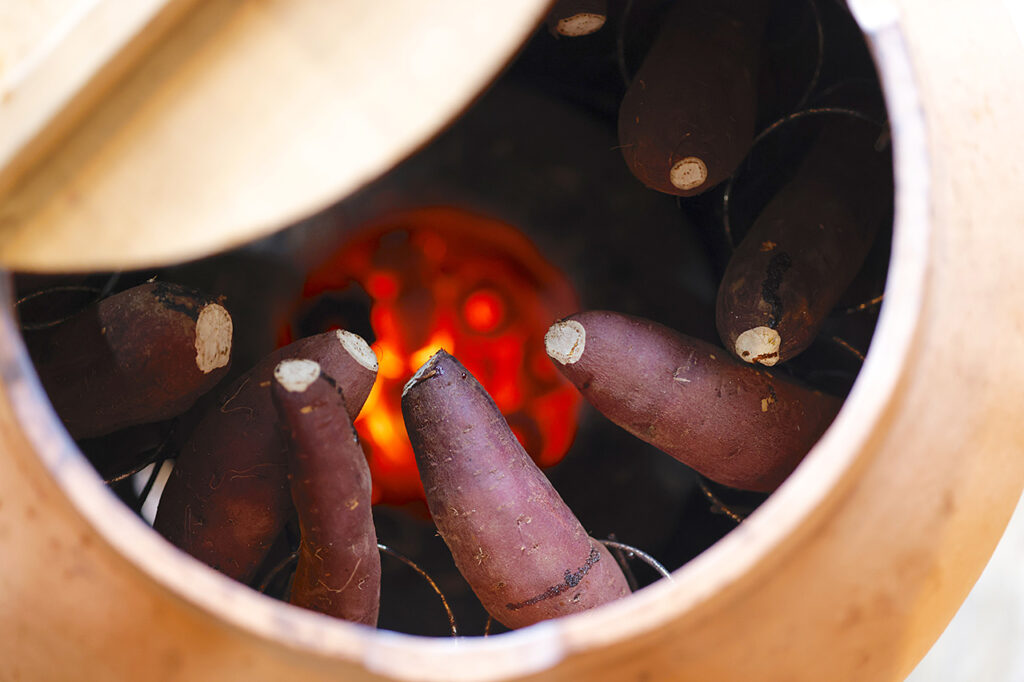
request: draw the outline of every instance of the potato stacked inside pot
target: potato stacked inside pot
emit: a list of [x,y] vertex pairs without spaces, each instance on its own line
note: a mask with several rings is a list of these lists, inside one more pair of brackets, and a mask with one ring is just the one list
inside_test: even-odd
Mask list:
[[[25,336],[58,416],[108,480],[119,480],[153,461],[154,441],[176,458],[153,525],[171,543],[228,576],[257,588],[270,567],[294,555],[294,576],[286,590],[290,603],[364,625],[377,625],[382,578],[367,462],[352,425],[375,385],[379,360],[364,339],[346,330],[328,330],[279,348],[225,382],[233,349],[233,320],[220,298],[171,283],[147,282],[104,298],[60,324]],[[627,313],[590,309],[551,323],[544,349],[556,367],[606,419],[720,485],[768,494],[785,480],[832,421],[842,401],[795,378],[786,365],[812,344],[855,279],[890,214],[892,183],[890,157],[877,124],[860,115],[823,116],[804,141],[802,157],[763,205],[721,269],[715,315],[722,347]],[[513,629],[598,606],[630,593],[627,576],[602,542],[593,539],[519,442],[492,398],[449,350],[439,349],[407,380],[401,408],[433,522],[466,582],[492,618]],[[722,191],[755,146],[764,90],[759,79],[769,8],[753,0],[725,0],[715,3],[679,1],[658,15],[658,31],[619,103],[617,127],[625,164],[649,189],[696,201]],[[627,17],[609,14],[603,2],[560,3],[550,25],[561,43],[593,40]]]

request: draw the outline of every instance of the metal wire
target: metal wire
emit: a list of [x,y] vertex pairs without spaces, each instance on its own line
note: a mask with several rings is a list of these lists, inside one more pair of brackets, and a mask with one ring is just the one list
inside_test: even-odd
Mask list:
[[[795,112],[776,120],[759,133],[752,142],[747,159],[761,141],[785,125],[795,121],[814,116],[834,114],[845,115],[876,125],[884,129],[886,124],[857,110],[845,107],[833,107],[829,106],[803,109]],[[731,222],[731,198],[736,179],[740,173],[734,173],[726,182],[722,197],[722,228],[730,249],[735,249],[736,243],[733,233]]]
[[616,34],[616,58],[619,69],[625,88],[629,88],[632,78],[630,73],[626,64],[625,51],[625,33],[628,22],[628,17],[632,10],[633,4],[633,0],[627,0],[620,16]]
[[62,285],[47,288],[27,295],[17,300],[14,305],[15,309],[28,302],[40,297],[56,293],[79,292],[92,293],[97,294],[94,298],[74,312],[56,319],[36,323],[19,325],[22,331],[35,331],[54,327],[70,319],[79,313],[83,309],[93,304],[99,300],[102,289],[95,287],[83,285]]
[[624,551],[629,556],[638,558],[655,570],[662,578],[672,581],[673,579],[667,569],[651,555],[636,548],[626,544],[611,540],[597,540],[607,547],[613,548]]
[[[638,589],[638,582],[627,559],[623,550],[617,547],[611,547],[611,552],[622,570],[632,593]],[[615,534],[609,534],[608,540],[615,541],[616,539]]]
[[859,362],[863,363],[865,359],[865,353],[861,351],[844,339],[838,336],[833,336],[829,339],[838,346],[856,358]]
[[429,574],[410,559],[383,544],[378,543],[378,549],[382,552],[387,554],[399,560],[411,568],[423,577],[439,597],[446,612],[448,619],[452,638],[458,636],[458,630],[456,620],[453,612],[444,594]]
[[819,81],[824,61],[824,52],[825,44],[824,30],[817,4],[815,0],[807,0],[807,5],[811,12],[815,26],[817,42],[817,57],[814,70],[807,86],[803,94],[794,107],[794,110],[798,110],[806,104],[817,86]]
[[290,553],[270,570],[258,587],[258,591],[265,594],[270,586],[279,575],[286,570],[293,570],[292,564],[297,564],[297,559],[298,553],[296,551]]
[[702,492],[712,505],[711,509],[713,513],[720,513],[725,515],[739,525],[745,520],[745,516],[734,511],[711,491],[703,477],[698,475],[696,478],[699,486]]
[[884,293],[867,301],[844,309],[840,312],[845,315],[861,312],[877,307],[884,301]]
[[86,285],[61,285],[45,288],[22,297],[15,302],[14,307],[16,309],[23,304],[36,299],[40,297],[56,293],[82,292],[96,294],[93,298],[81,306],[77,311],[53,320],[29,324],[20,324],[21,331],[36,331],[56,326],[70,319],[86,308],[109,296],[120,277],[121,272],[115,272],[110,275],[102,287],[98,287]]
[[[400,561],[418,573],[429,585],[438,596],[446,612],[452,637],[458,636],[458,629],[456,619],[444,593],[430,575],[417,564],[407,557],[393,549],[383,544],[378,542],[377,546],[379,551]],[[258,591],[265,594],[273,582],[284,572],[294,570],[297,563],[298,552],[294,550],[271,569],[258,587]]]

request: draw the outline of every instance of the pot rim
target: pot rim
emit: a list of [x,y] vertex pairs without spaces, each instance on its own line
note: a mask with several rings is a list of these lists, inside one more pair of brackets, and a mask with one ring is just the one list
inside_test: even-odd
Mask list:
[[[894,401],[921,319],[927,275],[926,258],[931,238],[929,164],[925,125],[910,58],[895,7],[870,0],[849,0],[849,5],[873,50],[888,105],[894,155],[895,207],[893,251],[879,322],[862,370],[835,421],[788,480],[742,524],[703,553],[674,572],[672,581],[661,580],[626,599],[583,613],[493,637],[431,638],[375,629],[330,618],[264,596],[210,568],[172,546],[114,496],[75,445],[52,410],[32,366],[13,315],[0,318],[0,356],[10,390],[11,406],[27,439],[72,505],[118,554],[182,602],[264,643],[288,649],[297,654],[350,664],[399,680],[502,680],[548,670],[576,652],[611,646],[640,636],[696,610],[759,565],[769,561],[814,525],[814,517],[854,482],[866,444],[882,425],[887,407]],[[12,287],[9,275],[0,284],[0,294],[11,304]]]

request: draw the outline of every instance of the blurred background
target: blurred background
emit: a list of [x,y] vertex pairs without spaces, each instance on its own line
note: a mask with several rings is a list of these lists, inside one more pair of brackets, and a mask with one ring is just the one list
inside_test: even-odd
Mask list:
[[1001,542],[975,587],[939,640],[908,678],[906,682],[1024,682],[1024,497],[1022,497]]

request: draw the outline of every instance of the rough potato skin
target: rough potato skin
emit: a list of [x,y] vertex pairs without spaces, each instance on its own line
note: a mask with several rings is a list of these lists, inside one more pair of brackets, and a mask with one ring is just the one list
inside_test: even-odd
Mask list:
[[401,405],[423,483],[430,512],[459,569],[489,613],[509,628],[519,628],[547,619],[582,611],[627,595],[630,590],[620,569],[603,545],[590,537],[516,439],[493,401],[480,384],[455,358],[441,350],[423,366],[408,386]]
[[173,418],[188,409],[201,396],[214,387],[227,372],[230,349],[230,325],[222,364],[204,372],[197,364],[196,323],[202,309],[219,304],[214,297],[174,284],[151,281],[103,299],[52,330],[27,334],[26,339],[39,376],[56,411],[74,439],[99,437],[127,427]]
[[[626,163],[637,178],[652,189],[680,196],[701,194],[731,175],[746,155],[754,137],[757,108],[757,80],[760,45],[770,3],[759,0],[683,0],[669,10],[656,39],[621,102],[618,122],[619,140]],[[684,190],[670,181],[670,170],[679,162],[692,157],[700,158],[706,166],[707,178],[701,185]]]
[[154,528],[175,545],[230,577],[248,583],[279,533],[294,514],[287,478],[286,444],[281,433],[270,390],[274,367],[284,359],[300,357],[314,360],[343,386],[349,417],[354,419],[369,393],[377,373],[359,364],[345,349],[334,331],[302,339],[270,354],[232,384],[209,409],[182,448],[160,502]]
[[298,515],[301,537],[296,571],[291,590],[290,603],[349,621],[375,626],[378,618],[381,572],[377,540],[371,510],[371,477],[368,465],[347,412],[341,390],[334,379],[322,373],[304,391],[289,391],[276,379],[272,387],[273,401],[289,435],[288,466],[291,496]]
[[[821,133],[792,180],[769,202],[730,258],[719,289],[716,307],[716,321],[721,339],[729,351],[745,361],[771,365],[788,360],[806,349],[818,334],[825,319],[859,271],[880,228],[892,218],[892,181],[891,158],[888,150],[874,148],[882,128],[847,116],[828,116]],[[763,355],[737,348],[737,340],[745,331],[757,328],[775,329],[779,336],[778,348]]]
[[773,491],[791,472],[832,421],[842,401],[735,360],[720,348],[685,336],[649,320],[608,311],[588,311],[571,316],[551,329],[570,321],[580,324],[585,333],[578,345],[583,351],[575,361],[554,363],[596,409],[630,433],[664,451],[710,479],[735,488],[764,492]]

